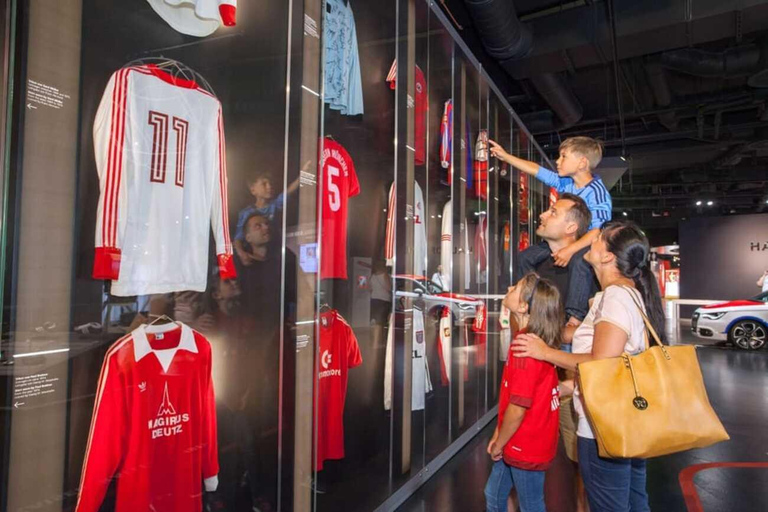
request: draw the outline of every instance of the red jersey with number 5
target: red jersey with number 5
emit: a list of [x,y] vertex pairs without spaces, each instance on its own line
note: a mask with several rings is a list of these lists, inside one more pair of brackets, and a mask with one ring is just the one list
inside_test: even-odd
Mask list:
[[97,112],[93,129],[96,162],[100,183],[95,242],[96,249],[93,278],[113,280],[111,291],[113,295],[126,296],[185,291],[205,291],[207,282],[209,236],[212,227],[222,278],[235,277],[228,224],[226,159],[221,105],[217,99],[192,81],[176,78],[154,65],[123,68],[114,73],[108,83]]
[[358,194],[360,189],[352,159],[343,146],[333,140],[327,138],[322,140],[321,157],[321,171],[318,201],[321,205],[322,231],[321,235],[320,270],[322,279],[331,278],[347,279],[347,229],[348,199]]

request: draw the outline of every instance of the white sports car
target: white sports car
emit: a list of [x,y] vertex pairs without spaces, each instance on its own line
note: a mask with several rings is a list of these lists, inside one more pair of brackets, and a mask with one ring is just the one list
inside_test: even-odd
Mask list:
[[718,340],[727,340],[742,350],[756,350],[765,346],[768,333],[768,291],[748,300],[740,300],[705,306],[697,309],[694,313],[692,319],[692,331],[697,337]]

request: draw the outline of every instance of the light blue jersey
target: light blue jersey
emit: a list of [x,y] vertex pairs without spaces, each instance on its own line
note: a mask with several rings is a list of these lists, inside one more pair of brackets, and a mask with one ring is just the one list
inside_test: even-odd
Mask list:
[[590,230],[602,227],[602,225],[612,219],[612,200],[610,194],[601,179],[595,176],[592,181],[582,188],[577,188],[573,179],[569,177],[561,177],[556,173],[540,166],[536,178],[545,184],[556,189],[560,193],[571,193],[583,199],[592,215]]
[[363,98],[361,74],[354,16],[350,5],[341,0],[326,0],[326,6],[323,35],[325,52],[325,64],[324,68],[325,80],[324,99],[331,109],[338,110],[344,115],[354,115],[363,114]]

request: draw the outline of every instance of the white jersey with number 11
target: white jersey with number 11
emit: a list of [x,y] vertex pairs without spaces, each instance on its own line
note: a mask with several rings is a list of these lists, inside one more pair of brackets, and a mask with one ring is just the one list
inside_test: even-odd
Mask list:
[[222,111],[218,99],[198,86],[195,82],[176,78],[154,65],[121,68],[110,79],[101,101],[94,123],[94,146],[100,185],[95,242],[94,279],[112,279],[112,295],[126,296],[185,291],[205,291],[207,282],[209,237],[212,227],[222,278],[235,277],[228,225],[226,164]]

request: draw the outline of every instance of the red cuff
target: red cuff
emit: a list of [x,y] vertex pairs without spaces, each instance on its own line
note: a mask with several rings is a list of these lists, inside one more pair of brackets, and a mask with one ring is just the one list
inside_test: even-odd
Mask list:
[[236,10],[235,6],[225,4],[219,6],[220,15],[222,21],[225,26],[236,26]]
[[525,397],[517,395],[511,395],[509,398],[509,403],[528,409],[532,406],[532,399],[529,397]]
[[237,277],[237,275],[232,254],[217,254],[218,266],[221,279],[233,279]]
[[93,278],[98,279],[117,280],[119,277],[119,273],[121,257],[121,250],[113,247],[95,247],[95,257],[93,271]]

